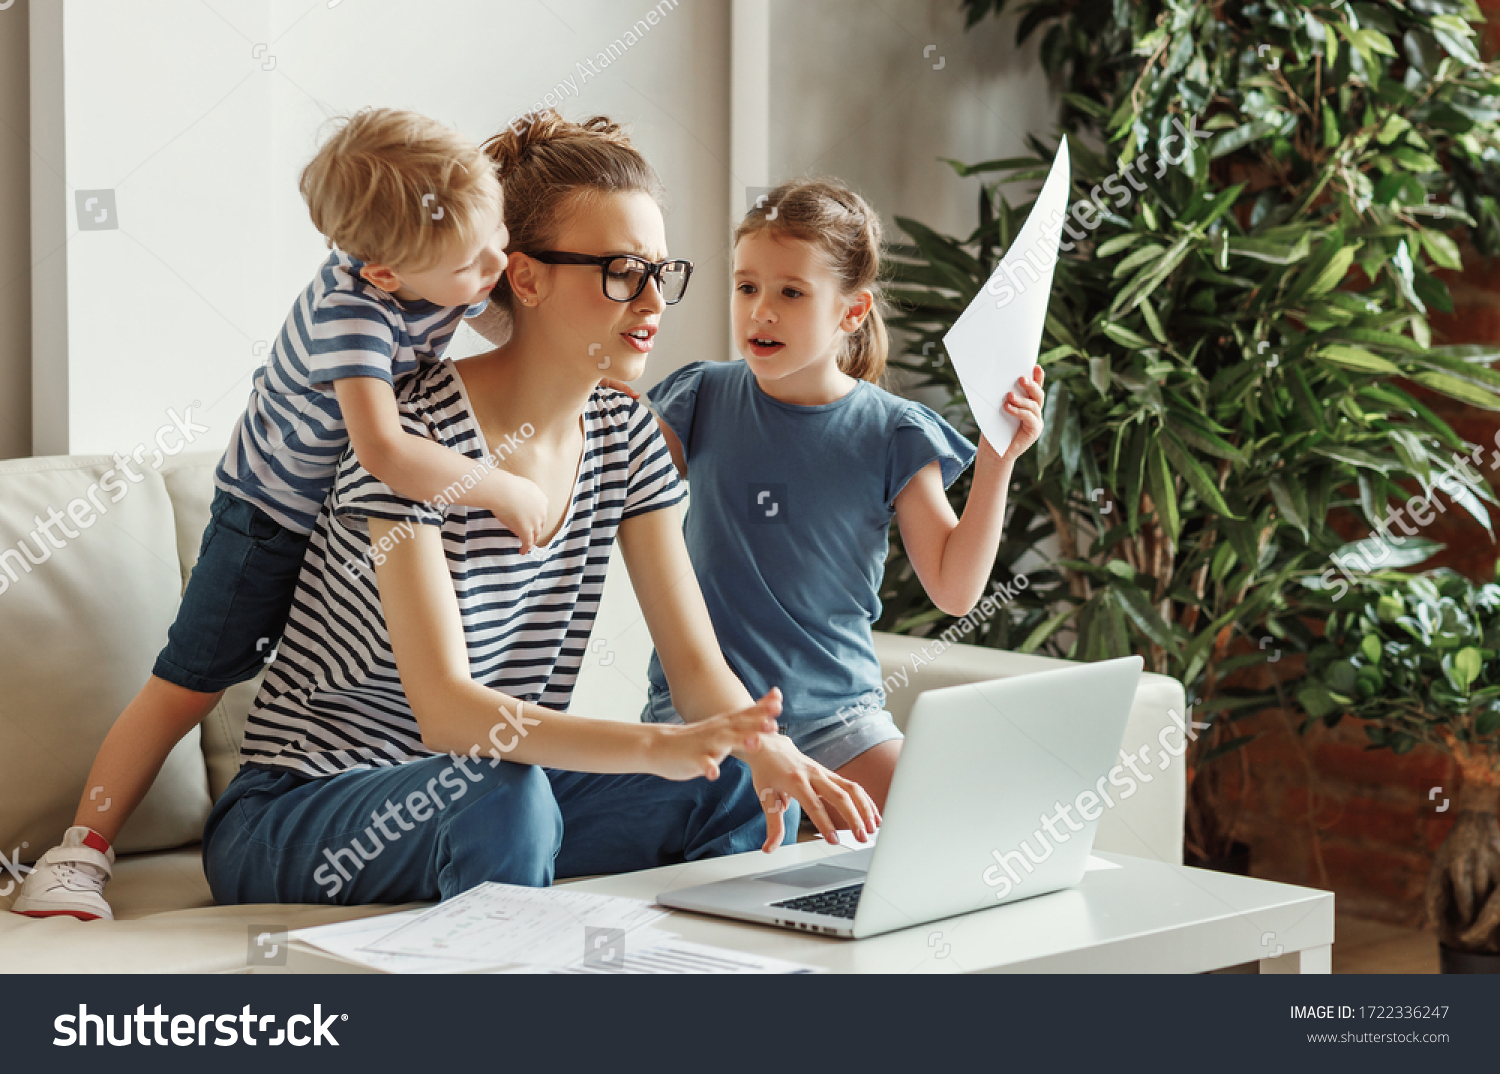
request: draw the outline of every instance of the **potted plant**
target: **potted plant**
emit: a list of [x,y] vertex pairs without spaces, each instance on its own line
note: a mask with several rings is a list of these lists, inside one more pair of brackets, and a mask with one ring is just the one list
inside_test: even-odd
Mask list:
[[[1431,0],[1422,4],[1049,0],[1024,5],[1017,37],[1040,33],[1042,62],[1063,87],[1061,125],[1073,149],[1074,203],[1056,270],[1040,360],[1048,372],[1045,436],[1018,464],[997,582],[1024,570],[1031,584],[976,640],[1086,660],[1142,652],[1150,669],[1181,679],[1204,730],[1190,748],[1187,852],[1201,862],[1229,856],[1236,820],[1223,783],[1225,759],[1245,761],[1237,721],[1275,703],[1274,695],[1230,677],[1316,642],[1287,595],[1345,542],[1328,521],[1345,508],[1376,528],[1409,483],[1429,484],[1437,459],[1469,447],[1410,390],[1411,385],[1498,410],[1497,348],[1434,346],[1427,314],[1452,307],[1436,269],[1461,266],[1456,239],[1465,230],[1483,253],[1500,242],[1493,159],[1500,151],[1500,77],[1477,53],[1471,0]],[[1032,137],[1033,157],[953,165],[959,176],[981,178],[975,230],[947,237],[913,220],[897,218],[911,242],[895,249],[894,322],[912,342],[896,361],[919,385],[946,393],[951,420],[974,431],[940,340],[1010,247],[1056,145]],[[927,601],[896,536],[883,592],[883,629],[939,632],[948,620]],[[1454,501],[1488,530],[1487,487],[1460,490]],[[964,0],[971,23],[1004,10],[1007,0]],[[1410,567],[1435,546],[1409,545]],[[1022,273],[1001,286],[1026,286]]]
[[1450,569],[1416,574],[1384,570],[1360,578],[1327,618],[1326,638],[1309,653],[1307,677],[1297,695],[1310,719],[1334,726],[1346,715],[1362,720],[1372,748],[1405,753],[1421,742],[1452,753],[1462,774],[1453,826],[1433,859],[1425,891],[1425,914],[1439,932],[1444,972],[1500,972],[1500,733],[1500,584],[1476,585]]

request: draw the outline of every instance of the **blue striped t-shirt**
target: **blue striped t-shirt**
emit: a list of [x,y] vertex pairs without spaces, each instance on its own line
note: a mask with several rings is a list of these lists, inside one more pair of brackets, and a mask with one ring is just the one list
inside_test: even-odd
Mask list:
[[250,401],[213,476],[216,486],[257,506],[283,526],[302,535],[310,533],[331,487],[336,467],[349,441],[332,382],[349,377],[376,377],[394,385],[395,379],[441,359],[460,319],[482,313],[486,303],[465,307],[441,307],[426,300],[400,301],[359,277],[362,262],[335,248],[290,312],[265,364],[255,372]]

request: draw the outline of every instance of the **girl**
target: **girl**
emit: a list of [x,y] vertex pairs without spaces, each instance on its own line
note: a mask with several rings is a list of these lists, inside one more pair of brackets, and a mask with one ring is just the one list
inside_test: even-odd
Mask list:
[[[976,457],[973,447],[931,409],[878,388],[887,357],[887,334],[876,302],[882,227],[866,200],[835,179],[785,182],[735,230],[732,329],[743,363],[694,362],[668,376],[648,392],[677,465],[694,490],[685,528],[690,555],[728,662],[753,693],[781,684],[785,731],[804,754],[863,786],[882,809],[903,738],[887,712],[860,699],[884,695],[870,627],[876,621],[892,512],[917,574],[935,604],[950,615],[965,616],[984,593],[999,542],[1013,462],[1040,436],[1043,374],[1038,366],[1003,402],[1021,426],[1002,456],[981,438],[972,488],[962,519],[956,518],[943,491]],[[671,722],[679,718],[660,661],[652,657],[646,721]]]
[[[801,801],[829,841],[838,841],[823,800],[866,833],[879,817],[861,788],[806,758],[775,730],[780,697],[771,689],[755,702],[725,664],[692,574],[674,506],[683,496],[669,453],[645,408],[618,393],[597,387],[600,347],[626,379],[640,375],[666,306],[683,297],[691,265],[668,257],[655,175],[615,126],[600,118],[579,126],[547,113],[486,143],[505,187],[511,254],[492,300],[510,314],[514,328],[499,350],[459,362],[445,360],[404,380],[397,399],[405,430],[479,459],[492,450],[506,470],[536,483],[546,497],[547,517],[532,551],[488,511],[449,504],[436,511],[390,489],[347,453],[312,534],[279,658],[273,662],[246,724],[239,773],[210,813],[204,836],[205,872],[219,903],[282,902],[394,903],[447,898],[485,880],[544,886],[555,877],[623,871],[780,844],[785,804]],[[600,597],[610,546],[617,536],[667,676],[689,726],[665,727],[597,720],[566,712]],[[524,440],[511,452],[498,447],[524,428]],[[370,557],[375,573],[342,569]]]

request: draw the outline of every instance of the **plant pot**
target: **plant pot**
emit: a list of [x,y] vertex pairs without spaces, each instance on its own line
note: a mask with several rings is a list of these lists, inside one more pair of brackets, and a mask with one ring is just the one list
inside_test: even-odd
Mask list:
[[1248,844],[1236,841],[1231,846],[1227,854],[1202,859],[1191,853],[1185,854],[1185,865],[1243,876],[1250,876],[1250,848]]
[[1500,953],[1468,951],[1452,948],[1445,944],[1440,943],[1440,972],[1447,974],[1500,974]]
[[1500,954],[1481,949],[1496,947],[1497,929],[1495,919],[1485,911],[1494,894],[1484,879],[1500,871],[1500,820],[1496,813],[1500,803],[1500,783],[1486,756],[1453,750],[1465,778],[1456,799],[1457,814],[1449,832],[1435,854],[1424,894],[1426,918],[1437,929],[1444,973],[1500,972]]

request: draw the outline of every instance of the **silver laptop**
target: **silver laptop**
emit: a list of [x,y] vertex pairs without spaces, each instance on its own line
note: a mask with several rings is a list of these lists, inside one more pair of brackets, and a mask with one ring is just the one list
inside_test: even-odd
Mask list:
[[779,870],[662,893],[657,900],[663,906],[848,938],[872,936],[1075,886],[1082,879],[1100,816],[1119,801],[1120,785],[1111,783],[1143,662],[1134,656],[997,680],[929,691],[919,695],[910,717],[876,845]]

